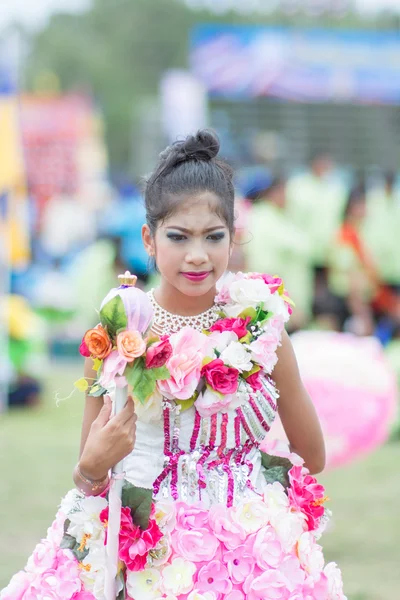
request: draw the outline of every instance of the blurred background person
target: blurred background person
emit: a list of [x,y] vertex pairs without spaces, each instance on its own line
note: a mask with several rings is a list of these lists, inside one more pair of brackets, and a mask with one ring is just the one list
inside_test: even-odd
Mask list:
[[293,315],[293,328],[299,328],[307,324],[311,316],[313,292],[313,272],[311,260],[311,244],[308,234],[293,222],[286,211],[286,181],[284,177],[276,176],[263,183],[264,187],[259,189],[254,185],[251,191],[247,196],[253,203],[249,213],[247,225],[249,240],[244,246],[247,260],[247,268],[251,271],[273,273],[281,273],[290,296],[294,299],[296,305]]

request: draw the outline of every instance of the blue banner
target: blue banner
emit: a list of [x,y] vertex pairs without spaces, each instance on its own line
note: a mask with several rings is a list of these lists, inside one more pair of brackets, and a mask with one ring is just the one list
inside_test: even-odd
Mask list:
[[191,44],[191,64],[193,72],[203,83],[211,94],[229,98],[247,98],[266,96],[302,102],[339,102],[400,104],[400,35],[395,32],[368,32],[312,29],[308,30],[268,27],[254,27],[206,25],[197,27],[192,31]]

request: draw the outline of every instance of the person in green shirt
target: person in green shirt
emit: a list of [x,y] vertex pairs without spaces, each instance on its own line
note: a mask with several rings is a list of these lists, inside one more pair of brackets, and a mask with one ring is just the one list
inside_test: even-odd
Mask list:
[[307,234],[311,245],[311,260],[317,272],[326,267],[329,253],[336,232],[340,224],[346,199],[345,188],[333,176],[333,162],[329,155],[320,153],[315,155],[310,162],[310,169],[306,172],[289,178],[287,189],[287,213],[297,227]]
[[303,231],[292,222],[286,211],[286,183],[285,179],[278,177],[271,180],[270,184],[265,189],[259,190],[252,195],[253,205],[249,212],[248,221],[249,242],[244,245],[247,267],[251,271],[266,272],[272,274],[279,273],[284,280],[286,289],[296,305],[292,318],[295,329],[305,326],[311,317],[313,293],[313,271],[311,263],[311,248],[307,233]]
[[393,172],[388,172],[385,176],[383,186],[371,190],[367,197],[367,215],[363,230],[363,236],[370,249],[380,275],[384,282],[400,291],[400,195],[395,187],[395,176]]

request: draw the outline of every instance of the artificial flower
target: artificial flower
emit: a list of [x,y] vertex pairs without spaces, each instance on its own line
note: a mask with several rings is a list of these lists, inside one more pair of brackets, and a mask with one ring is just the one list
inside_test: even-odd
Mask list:
[[257,532],[253,547],[254,557],[259,568],[263,570],[266,570],[270,568],[277,568],[281,562],[283,557],[283,550],[280,542],[273,527],[268,525]]
[[306,517],[309,531],[317,529],[320,520],[323,515],[325,510],[323,505],[323,501],[325,497],[325,491],[323,486],[317,482],[316,478],[309,474],[308,470],[300,466],[293,466],[289,472],[290,487],[288,489],[288,495],[292,506],[303,512]]
[[90,357],[91,355],[91,354],[88,348],[84,339],[82,339],[82,341],[79,347],[79,353],[84,357]]
[[133,572],[128,570],[126,576],[126,585],[129,596],[142,600],[154,600],[162,595],[161,592],[161,575],[159,570],[155,568],[149,568],[138,572]]
[[157,382],[158,388],[163,395],[168,398],[182,400],[186,400],[192,397],[198,385],[204,356],[204,351],[209,344],[207,336],[189,327],[185,327],[180,332],[170,336],[170,342],[173,349],[173,353],[166,364],[171,377]]
[[90,355],[96,358],[104,359],[111,353],[112,349],[112,343],[107,332],[100,323],[93,329],[88,330],[85,335],[83,340],[85,344]]
[[[199,529],[207,526],[209,517],[209,512],[201,502],[189,505],[184,502],[179,501],[175,503],[176,525],[177,529],[189,530],[190,529]],[[157,509],[159,503],[157,501]]]
[[240,372],[244,372],[252,370],[253,365],[251,361],[251,355],[246,349],[242,343],[238,342],[231,342],[227,348],[223,351],[220,357],[223,362],[228,365],[236,369]]
[[203,528],[198,529],[182,530],[175,531],[172,537],[172,544],[176,554],[191,562],[200,562],[209,561],[214,558],[219,547],[219,542],[209,529]]
[[227,565],[229,575],[233,583],[236,584],[243,583],[253,570],[255,561],[253,556],[247,552],[245,546],[241,545],[235,549],[224,553],[223,558],[224,563]]
[[180,557],[178,558],[174,558],[171,563],[163,568],[162,573],[163,588],[167,594],[172,594],[177,595],[189,593],[193,588],[193,578],[196,571],[196,566],[191,562]]
[[209,417],[221,411],[225,411],[229,409],[233,400],[235,399],[235,395],[230,395],[224,396],[208,388],[207,388],[202,392],[201,392],[195,402],[196,409],[203,418]]
[[233,517],[238,524],[248,533],[254,533],[266,525],[269,519],[269,513],[268,508],[261,498],[250,498],[241,502],[233,513]]
[[234,520],[232,516],[234,509],[230,508],[227,508],[221,504],[213,504],[209,510],[209,524],[215,535],[220,541],[224,543],[225,547],[230,550],[234,549],[244,541],[246,537],[246,533],[243,527],[239,523]]
[[137,358],[143,355],[146,349],[146,344],[142,336],[139,331],[133,331],[127,330],[119,333],[116,338],[117,348],[120,355],[123,358],[128,362],[133,362]]
[[228,594],[232,589],[232,585],[227,568],[220,560],[213,560],[202,567],[198,573],[197,578],[197,588],[203,592],[213,592],[219,594]]
[[149,346],[146,353],[146,368],[159,368],[165,365],[167,361],[168,361],[172,354],[172,346],[167,338],[160,341]]
[[119,353],[116,349],[110,353],[108,357],[104,360],[101,375],[99,379],[99,383],[104,389],[109,389],[121,379],[126,381],[125,377],[122,377],[125,370],[127,364],[127,360],[119,354]]
[[237,391],[239,380],[239,371],[234,368],[225,366],[223,360],[219,359],[215,359],[203,367],[201,374],[212,389],[224,395],[232,394]]
[[231,332],[235,333],[238,339],[240,339],[248,334],[247,327],[252,318],[248,317],[244,319],[242,318],[226,318],[220,319],[209,328],[211,332],[217,331],[222,333],[223,332]]
[[310,532],[304,532],[300,537],[297,543],[297,555],[304,569],[313,577],[319,576],[324,567],[324,559],[321,547],[316,543],[314,535]]

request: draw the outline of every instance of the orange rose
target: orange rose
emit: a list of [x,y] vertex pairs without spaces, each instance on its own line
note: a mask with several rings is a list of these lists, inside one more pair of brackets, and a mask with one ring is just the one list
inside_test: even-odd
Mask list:
[[112,349],[112,343],[110,339],[106,330],[101,326],[103,325],[99,325],[95,328],[87,331],[84,337],[84,341],[91,356],[94,356],[95,358],[102,359],[106,358],[110,353]]
[[123,331],[118,334],[116,342],[117,342],[117,347],[119,354],[129,362],[133,362],[135,358],[139,357],[143,355],[146,349],[146,344],[141,335],[138,331]]

